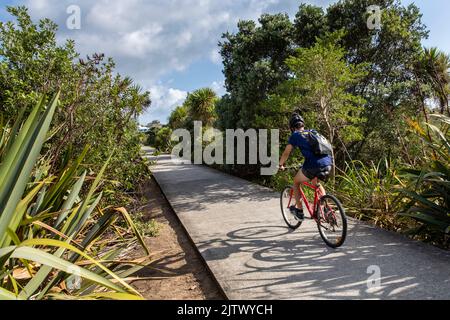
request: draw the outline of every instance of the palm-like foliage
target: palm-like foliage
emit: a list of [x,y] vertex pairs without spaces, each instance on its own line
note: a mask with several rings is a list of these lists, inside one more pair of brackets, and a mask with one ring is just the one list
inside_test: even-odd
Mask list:
[[[107,162],[87,189],[87,173],[82,167],[82,162],[88,151],[88,147],[76,161],[68,161],[64,170],[57,176],[47,176],[46,172],[52,171],[49,165],[42,161],[40,165],[36,166],[40,151],[47,137],[52,118],[58,103],[58,93],[47,107],[43,98],[23,124],[20,120],[10,129],[4,124],[0,139],[0,299],[20,299],[67,298],[67,294],[88,298],[131,299],[140,298],[139,294],[122,279],[135,272],[145,261],[120,263],[116,260],[121,248],[128,245],[136,239],[146,246],[125,209],[109,210],[102,210],[99,206],[103,193],[99,190]],[[107,229],[117,218],[119,213],[122,214],[137,238],[125,240],[119,245],[114,245],[113,238],[101,244],[101,237]],[[84,279],[80,287],[67,290],[66,280],[71,274]],[[123,240],[127,230],[120,235]],[[83,188],[88,190],[82,193]]]
[[205,126],[212,125],[216,117],[215,110],[215,106],[218,100],[216,93],[210,88],[204,88],[195,91],[187,96],[186,104],[190,118],[194,121],[202,121]]
[[424,161],[424,167],[420,170],[409,169],[405,171],[405,176],[410,182],[409,186],[402,191],[410,200],[406,212],[402,215],[411,217],[422,223],[424,227],[443,233],[450,234],[450,144],[449,133],[450,118],[442,115],[432,115],[431,118],[435,119],[438,124],[425,123],[433,134],[431,140],[422,127],[417,122],[409,121],[412,128],[421,136],[427,147],[427,157]]
[[432,94],[439,102],[441,114],[446,110],[450,113],[448,97],[450,93],[450,75],[449,71],[450,67],[450,56],[440,51],[436,48],[425,48],[417,64],[417,68],[423,83],[428,84],[431,88]]
[[187,123],[186,123],[188,115],[188,110],[186,106],[178,106],[171,114],[169,120],[169,127],[174,130],[186,127]]

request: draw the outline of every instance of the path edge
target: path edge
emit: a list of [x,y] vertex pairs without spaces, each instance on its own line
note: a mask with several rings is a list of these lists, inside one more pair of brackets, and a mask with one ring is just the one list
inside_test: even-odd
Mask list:
[[175,214],[176,220],[178,221],[192,246],[194,247],[197,254],[200,258],[206,268],[207,272],[208,272],[219,289],[225,300],[230,301],[230,298],[212,270],[211,269],[206,260],[195,243],[187,229],[174,208],[172,204],[167,197],[158,180],[156,176],[151,172],[151,178],[153,178],[167,203],[168,203],[171,209]]

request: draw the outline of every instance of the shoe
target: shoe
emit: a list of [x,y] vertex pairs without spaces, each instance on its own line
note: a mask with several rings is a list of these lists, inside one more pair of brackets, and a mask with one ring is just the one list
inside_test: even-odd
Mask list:
[[294,206],[291,206],[290,209],[291,213],[295,216],[297,220],[302,221],[303,221],[305,217],[303,211],[303,210],[296,208],[295,204]]

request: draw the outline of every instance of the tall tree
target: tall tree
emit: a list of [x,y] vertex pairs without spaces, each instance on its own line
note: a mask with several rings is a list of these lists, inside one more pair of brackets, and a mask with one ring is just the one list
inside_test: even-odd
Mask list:
[[[367,120],[364,129],[364,139],[351,148],[353,156],[362,159],[370,159],[373,154],[398,154],[398,143],[392,143],[398,140],[399,133],[398,128],[401,124],[402,115],[414,115],[420,107],[415,98],[416,87],[414,81],[414,72],[413,65],[418,58],[422,49],[421,41],[428,36],[426,27],[421,20],[422,16],[417,6],[413,4],[406,7],[397,0],[342,0],[330,6],[326,12],[330,31],[345,29],[346,33],[342,40],[342,45],[347,51],[347,60],[351,63],[368,63],[370,67],[367,76],[354,87],[353,92],[364,97],[366,101],[364,116]],[[367,23],[369,18],[367,8],[372,5],[378,5],[381,10],[381,30],[370,30]]]
[[289,82],[293,89],[293,93],[299,96],[302,112],[310,113],[310,117],[316,118],[316,124],[327,133],[329,139],[332,144],[337,144],[337,140],[341,139],[339,144],[348,142],[357,141],[362,138],[361,131],[362,113],[365,100],[361,97],[350,93],[351,88],[366,75],[365,65],[350,65],[345,59],[345,50],[337,44],[343,34],[339,33],[328,34],[317,41],[315,45],[310,48],[299,49],[296,55],[287,60],[287,64],[295,75]]
[[294,35],[293,37],[296,45],[300,47],[310,47],[315,44],[316,38],[324,35],[328,30],[327,17],[322,7],[306,4],[301,4],[297,13],[295,17],[294,26]]
[[239,21],[237,34],[227,33],[223,35],[223,40],[220,44],[223,59],[226,89],[230,94],[220,108],[225,115],[235,114],[233,123],[226,119],[231,128],[249,128],[254,125],[255,115],[255,107],[266,98],[268,94],[282,82],[288,79],[288,69],[284,62],[293,52],[292,43],[293,25],[286,14],[277,14],[273,15],[265,14],[260,17],[258,26],[254,21]]

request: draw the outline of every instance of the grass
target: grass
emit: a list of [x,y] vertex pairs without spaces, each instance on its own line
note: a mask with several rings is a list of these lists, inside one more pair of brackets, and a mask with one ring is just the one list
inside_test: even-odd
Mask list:
[[161,225],[154,219],[146,219],[144,213],[140,212],[133,214],[133,220],[139,233],[147,237],[155,237],[159,236],[161,228]]

